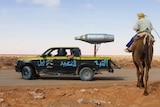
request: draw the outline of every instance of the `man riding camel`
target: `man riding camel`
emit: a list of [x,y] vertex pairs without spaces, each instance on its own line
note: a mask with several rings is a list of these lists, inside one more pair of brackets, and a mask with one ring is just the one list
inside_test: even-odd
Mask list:
[[143,13],[139,13],[137,14],[138,20],[134,26],[133,28],[137,33],[134,37],[133,36],[129,42],[128,42],[126,46],[128,47],[125,49],[125,52],[132,52],[132,48],[134,43],[132,42],[134,42],[134,38],[135,38],[137,34],[144,32],[146,32],[150,33],[151,37],[152,36],[154,42],[154,39],[152,35],[151,34],[151,30],[153,30],[153,27],[151,22],[149,22],[151,21],[145,18],[147,16]]

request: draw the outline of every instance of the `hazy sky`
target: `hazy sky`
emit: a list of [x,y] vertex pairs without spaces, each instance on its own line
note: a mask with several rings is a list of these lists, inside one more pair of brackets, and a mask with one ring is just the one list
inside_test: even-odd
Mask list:
[[[136,13],[142,12],[146,14],[151,21],[156,30],[160,35],[160,0],[0,0],[0,54],[40,54],[48,48],[52,47],[63,46],[76,46],[80,47],[83,54],[93,55],[93,49],[94,45],[84,42],[73,39],[76,37],[88,33],[105,33],[114,35],[115,41],[110,43],[101,44],[101,45],[97,54],[100,55],[132,55],[129,53],[124,52],[125,46],[126,44],[135,33],[133,30],[133,25],[136,23],[137,19]],[[160,39],[154,31],[151,32],[155,37],[156,41],[154,47],[154,55],[160,55]]]

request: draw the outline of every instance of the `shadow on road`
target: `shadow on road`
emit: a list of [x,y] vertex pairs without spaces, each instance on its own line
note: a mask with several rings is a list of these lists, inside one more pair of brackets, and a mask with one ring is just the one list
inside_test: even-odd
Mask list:
[[[67,76],[42,76],[38,79],[43,80],[79,80],[77,81],[81,80],[80,77],[76,76],[71,76],[73,77],[69,76],[65,77]],[[97,81],[102,80],[100,81],[105,80],[110,80],[108,81],[112,80],[110,81],[115,80],[113,81],[117,80],[115,81],[123,80],[125,79],[122,77],[108,77],[104,76],[106,77],[103,76],[99,77],[95,76],[92,81]]]

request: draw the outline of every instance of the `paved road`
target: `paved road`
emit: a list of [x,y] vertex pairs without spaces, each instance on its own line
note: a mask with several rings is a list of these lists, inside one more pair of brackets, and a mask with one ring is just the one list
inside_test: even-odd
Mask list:
[[[110,82],[121,81],[119,82],[128,81],[135,81],[137,80],[136,76],[136,72],[135,69],[115,69],[115,72],[113,73],[103,72],[103,74],[95,75],[94,80],[92,81],[87,82],[85,81],[81,81],[79,77],[71,76],[55,76],[41,75],[41,77],[40,79],[32,80],[24,80],[21,78],[21,74],[16,72],[13,70],[0,70],[0,86],[18,86],[35,85],[49,85],[70,84],[74,83],[72,84],[85,83],[83,84],[92,83],[101,83],[106,82],[104,83]],[[149,75],[149,80],[160,80],[160,69],[151,69]]]

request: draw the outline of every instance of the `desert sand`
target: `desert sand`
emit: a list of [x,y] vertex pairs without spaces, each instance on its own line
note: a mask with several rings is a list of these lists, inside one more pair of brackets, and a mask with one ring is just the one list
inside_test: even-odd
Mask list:
[[[79,84],[47,85],[43,86],[41,85],[31,86],[25,85],[27,86],[1,86],[0,84],[0,107],[160,107],[160,80],[153,81],[149,81],[149,85],[148,89],[149,91],[149,95],[144,97],[143,93],[143,89],[137,88],[136,85],[136,81],[128,81],[120,82],[115,80],[115,82],[106,82],[109,84],[104,84],[103,81],[100,83],[95,82],[95,84]],[[17,58],[27,56],[32,56],[30,55],[0,55],[0,71],[3,70],[7,70],[9,69],[14,70],[14,68]],[[111,57],[115,64],[122,69],[135,69],[134,64],[133,64],[131,55],[125,56],[121,55],[117,56],[107,55]],[[160,56],[154,56],[153,59],[151,68],[160,68]]]

